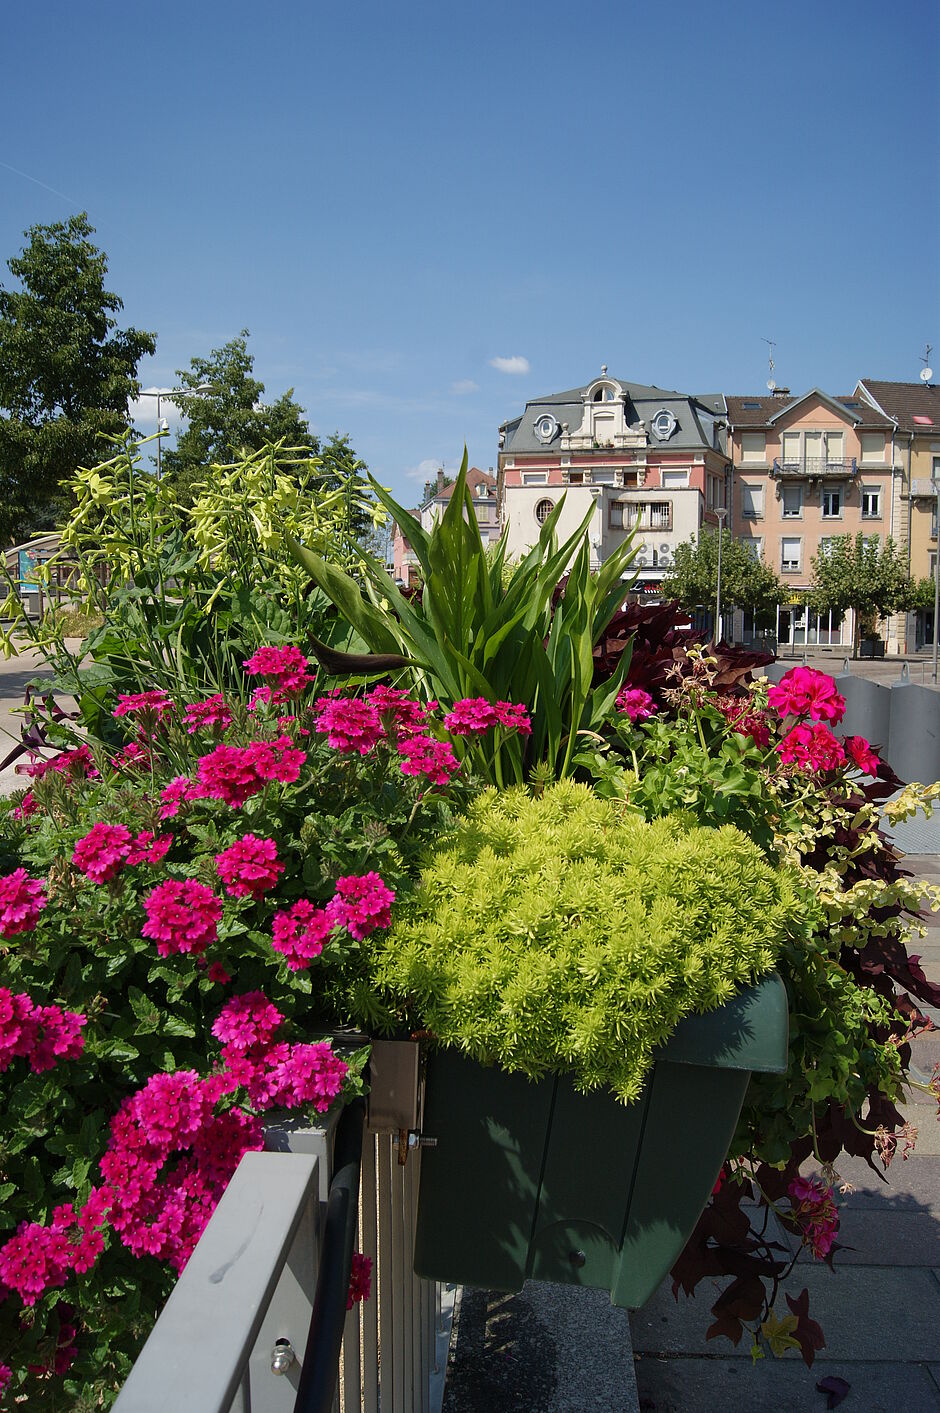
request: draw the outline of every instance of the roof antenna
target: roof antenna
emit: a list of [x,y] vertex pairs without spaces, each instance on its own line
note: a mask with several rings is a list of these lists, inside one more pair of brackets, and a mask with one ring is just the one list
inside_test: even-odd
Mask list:
[[767,389],[772,393],[776,391],[777,385],[773,377],[773,374],[775,365],[773,356],[773,352],[775,345],[775,341],[771,338],[764,338],[761,340],[768,344],[769,348],[769,378],[766,384]]
[[929,364],[929,357],[933,347],[927,343],[925,349],[925,354],[921,358],[922,363],[925,365],[920,374],[920,378],[925,384],[930,382],[933,376],[933,371]]

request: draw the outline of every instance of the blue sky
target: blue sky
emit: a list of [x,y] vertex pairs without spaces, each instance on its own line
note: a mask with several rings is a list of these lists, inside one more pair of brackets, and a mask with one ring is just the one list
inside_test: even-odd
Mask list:
[[320,434],[344,430],[378,476],[411,504],[434,464],[455,465],[465,441],[476,465],[495,464],[497,426],[533,396],[586,382],[605,362],[618,377],[691,391],[756,392],[768,378],[766,336],[774,337],[777,382],[844,392],[862,375],[914,380],[926,341],[940,345],[937,92],[940,85],[940,9],[934,0],[773,5],[502,3],[247,3],[231,0],[143,7],[102,0],[6,7],[0,115],[0,258],[20,251],[25,227],[86,209],[110,261],[110,287],[124,299],[126,321],[158,333],[158,352],[139,369],[144,386],[171,386],[176,370],[248,327],[256,371],[272,400],[290,385]]

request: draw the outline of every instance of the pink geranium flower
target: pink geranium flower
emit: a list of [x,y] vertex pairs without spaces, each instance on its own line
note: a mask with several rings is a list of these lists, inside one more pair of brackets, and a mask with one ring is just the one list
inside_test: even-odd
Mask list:
[[623,687],[616,698],[616,708],[634,724],[649,718],[655,713],[655,706],[652,696],[642,688]]
[[215,857],[217,870],[230,895],[236,897],[250,897],[257,901],[266,891],[275,886],[284,866],[277,858],[276,842],[272,839],[248,834]]
[[866,739],[861,736],[844,737],[843,744],[846,753],[856,767],[864,773],[872,776],[876,776],[880,763],[880,759]]
[[24,868],[17,868],[12,874],[0,877],[0,935],[6,938],[35,929],[40,911],[47,906],[45,881],[30,877]]
[[833,678],[812,668],[798,666],[789,670],[778,683],[769,689],[768,698],[770,705],[783,717],[790,715],[809,716],[812,721],[840,722],[846,710],[845,698],[838,692]]
[[208,945],[216,940],[218,923],[222,915],[222,902],[209,887],[193,879],[175,880],[171,879],[155,887],[144,899],[144,908],[148,918],[141,931],[144,936],[156,940],[158,951],[162,957],[180,953],[202,953]]
[[846,763],[846,755],[841,743],[821,721],[810,726],[806,724],[798,724],[779,742],[776,749],[783,764],[794,764],[812,772],[820,772],[839,768]]

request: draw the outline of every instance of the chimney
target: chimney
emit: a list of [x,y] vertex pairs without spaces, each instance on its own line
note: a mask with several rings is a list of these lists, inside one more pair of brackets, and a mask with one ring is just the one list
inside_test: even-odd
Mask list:
[[445,484],[445,474],[442,466],[437,472],[437,493],[439,494],[443,492]]
[[789,398],[791,394],[791,390],[787,387],[776,387],[773,392],[773,396],[778,399],[785,398]]

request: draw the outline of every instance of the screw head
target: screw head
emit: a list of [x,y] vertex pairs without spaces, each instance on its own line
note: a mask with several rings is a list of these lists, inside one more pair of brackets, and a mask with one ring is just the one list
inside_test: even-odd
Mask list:
[[584,1266],[586,1262],[586,1255],[584,1251],[580,1249],[576,1249],[569,1252],[569,1260],[573,1267],[580,1268]]
[[273,1375],[282,1376],[286,1374],[295,1360],[295,1353],[289,1340],[285,1338],[276,1340],[271,1357],[271,1368]]

